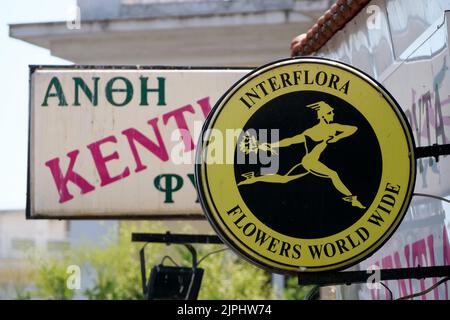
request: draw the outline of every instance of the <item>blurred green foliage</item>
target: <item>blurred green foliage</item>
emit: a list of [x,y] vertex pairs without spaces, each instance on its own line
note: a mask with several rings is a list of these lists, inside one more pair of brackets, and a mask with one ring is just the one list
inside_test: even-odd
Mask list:
[[[74,290],[68,289],[66,285],[67,277],[68,276],[66,272],[67,266],[64,262],[64,260],[54,259],[50,259],[45,263],[40,264],[36,273],[36,277],[35,282],[37,289],[37,297],[44,299],[69,300],[73,298],[74,294]],[[27,297],[31,298],[33,295],[32,293],[28,293]]]
[[[88,243],[46,256],[39,254],[30,257],[33,277],[34,289],[27,292],[18,292],[18,298],[47,299],[143,299],[140,270],[139,251],[143,243],[131,243],[131,232],[149,232],[160,233],[163,228],[161,224],[153,222],[122,222],[119,229],[112,232],[111,236],[106,239],[105,244],[93,246]],[[251,264],[237,256],[223,245],[195,245],[198,255],[199,266],[205,270],[198,299],[229,299],[233,300],[244,299],[275,299],[271,284],[271,274]],[[166,255],[172,259],[164,259],[164,265],[192,266],[192,257],[183,245],[148,244],[146,248],[147,278],[152,266],[160,264]],[[67,289],[66,281],[70,275],[67,271],[68,265],[78,265],[81,269],[81,277],[89,277],[88,284],[83,280],[80,290]],[[303,290],[297,286],[295,277],[288,277],[284,294],[285,299],[303,299],[309,288]]]
[[308,293],[312,290],[313,286],[299,286],[298,283],[298,278],[294,276],[288,276],[285,280],[285,288],[284,293],[286,301],[287,300],[303,300]]

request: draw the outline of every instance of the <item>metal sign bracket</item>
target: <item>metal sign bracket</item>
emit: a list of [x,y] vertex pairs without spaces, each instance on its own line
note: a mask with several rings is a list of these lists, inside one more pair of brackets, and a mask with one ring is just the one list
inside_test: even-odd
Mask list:
[[[141,279],[144,296],[149,295],[149,288],[147,284],[145,253],[145,248],[148,243],[164,243],[168,245],[173,244],[177,244],[184,245],[188,249],[192,256],[192,277],[194,277],[198,269],[197,253],[193,245],[195,243],[200,244],[223,244],[217,236],[213,235],[204,235],[182,234],[172,234],[168,231],[164,234],[138,233],[132,233],[132,242],[145,242],[145,245],[141,248],[139,253],[140,257]],[[190,297],[190,292],[188,292],[187,297]]]
[[[305,273],[298,274],[298,285],[316,285],[320,286],[341,285],[349,285],[359,283],[365,283],[370,282],[369,278],[381,281],[407,279],[418,279],[438,277],[450,277],[450,266],[436,266],[424,267],[419,266],[411,268],[405,268],[385,269],[361,271],[352,271]],[[373,277],[378,271],[379,273],[378,277]]]

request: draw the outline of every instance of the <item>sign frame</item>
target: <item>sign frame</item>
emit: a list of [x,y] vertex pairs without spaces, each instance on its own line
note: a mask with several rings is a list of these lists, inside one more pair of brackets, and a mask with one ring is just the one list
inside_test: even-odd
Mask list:
[[65,215],[61,216],[33,215],[31,211],[32,183],[31,179],[32,175],[31,171],[32,155],[32,132],[33,126],[32,111],[33,113],[32,98],[33,89],[32,86],[32,77],[35,72],[39,70],[108,70],[121,71],[134,70],[138,71],[143,70],[155,71],[159,70],[164,71],[177,71],[175,70],[186,71],[194,70],[203,71],[215,70],[222,71],[245,70],[252,71],[255,67],[244,66],[240,67],[232,66],[179,66],[157,65],[87,65],[83,64],[79,65],[48,65],[34,64],[29,66],[28,114],[28,135],[27,158],[27,177],[25,219],[38,220],[46,219],[65,220],[161,220],[174,221],[179,220],[202,221],[206,219],[204,214],[195,213],[173,214],[150,214],[146,215],[133,213],[105,215]]

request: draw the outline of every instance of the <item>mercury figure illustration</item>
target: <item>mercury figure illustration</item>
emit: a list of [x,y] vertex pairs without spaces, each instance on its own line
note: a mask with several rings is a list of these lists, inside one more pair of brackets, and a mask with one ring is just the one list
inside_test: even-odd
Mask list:
[[[305,106],[316,112],[319,123],[299,134],[273,143],[264,143],[258,144],[254,138],[252,143],[257,145],[252,146],[251,150],[248,149],[248,139],[245,144],[241,142],[241,150],[247,153],[252,152],[257,152],[258,149],[262,150],[276,152],[273,148],[279,148],[304,143],[306,152],[300,162],[294,166],[285,175],[277,174],[271,174],[256,176],[254,172],[248,172],[242,175],[246,179],[238,183],[238,186],[252,184],[257,182],[276,183],[286,183],[304,176],[308,174],[312,174],[318,177],[330,179],[333,185],[343,196],[343,200],[351,203],[352,206],[363,209],[367,208],[359,202],[356,195],[351,192],[342,181],[338,173],[327,166],[320,161],[320,156],[329,144],[338,142],[338,141],[354,134],[357,130],[356,126],[333,123],[334,117],[334,109],[324,101],[321,101]],[[304,170],[300,173],[294,173],[294,171],[298,171],[302,166]]]

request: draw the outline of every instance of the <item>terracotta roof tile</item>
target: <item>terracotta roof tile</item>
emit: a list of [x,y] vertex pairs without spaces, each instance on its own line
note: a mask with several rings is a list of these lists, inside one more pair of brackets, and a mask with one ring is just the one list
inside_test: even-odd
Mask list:
[[291,56],[305,55],[309,55],[318,50],[339,30],[343,28],[346,24],[354,18],[358,12],[370,2],[370,0],[337,0],[317,21],[305,34],[302,34],[294,38],[291,43]]

